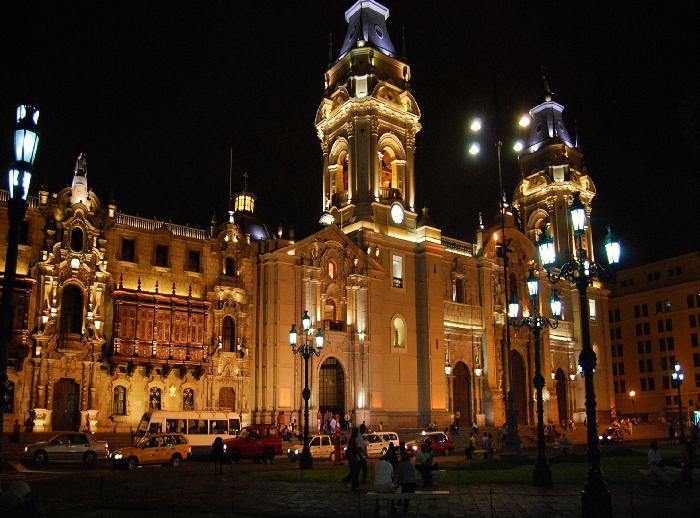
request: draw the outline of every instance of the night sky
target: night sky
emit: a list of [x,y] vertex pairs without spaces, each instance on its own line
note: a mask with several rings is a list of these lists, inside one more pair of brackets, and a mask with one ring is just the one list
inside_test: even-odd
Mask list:
[[[4,72],[0,101],[0,166],[7,168],[12,153],[11,134],[15,104],[26,99],[41,108],[42,136],[31,190],[34,194],[42,183],[55,191],[69,184],[78,152],[87,153],[89,183],[104,203],[113,195],[121,211],[207,228],[213,210],[223,219],[228,189],[229,147],[233,147],[234,192],[242,187],[242,172],[248,172],[248,187],[258,195],[257,213],[272,227],[295,227],[298,238],[318,229],[321,185],[321,151],[312,122],[322,97],[323,76],[328,60],[328,35],[333,33],[335,58],[345,32],[344,12],[352,1],[337,2],[117,2],[65,3],[5,2],[0,13]],[[515,135],[516,115],[540,102],[544,92],[541,78],[543,66],[572,135],[577,134],[598,193],[593,204],[594,232],[600,244],[606,223],[612,225],[624,242],[627,266],[698,249],[697,213],[700,93],[697,13],[670,1],[654,7],[638,2],[631,10],[618,1],[592,6],[584,2],[423,2],[385,1],[391,12],[388,25],[395,47],[401,49],[401,27],[405,27],[407,52],[413,75],[412,89],[421,109],[423,129],[417,136],[416,169],[417,205],[430,207],[431,219],[448,235],[473,242],[478,210],[493,221],[498,199],[494,152],[476,162],[466,153],[469,117],[480,114],[509,149]],[[516,160],[507,153],[504,175],[509,198],[519,178]]]

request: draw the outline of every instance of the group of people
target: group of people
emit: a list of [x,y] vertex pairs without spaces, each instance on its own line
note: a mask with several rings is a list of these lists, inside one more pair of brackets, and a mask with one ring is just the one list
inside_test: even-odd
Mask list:
[[[471,433],[470,431],[468,444],[465,448],[465,454],[467,459],[471,460],[475,451],[480,449],[485,451],[484,458],[493,456],[495,449],[493,438],[492,434],[484,432],[480,440],[478,437],[478,428],[474,427]],[[477,447],[478,444],[481,447]]]
[[322,433],[335,434],[337,430],[349,430],[352,428],[352,424],[350,416],[347,412],[341,417],[339,413],[335,413],[328,409],[323,412],[320,408],[317,412],[317,427],[318,433]]

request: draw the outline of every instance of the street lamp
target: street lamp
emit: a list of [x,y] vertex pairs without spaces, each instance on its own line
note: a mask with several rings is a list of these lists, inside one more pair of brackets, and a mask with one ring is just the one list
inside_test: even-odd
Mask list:
[[[587,453],[589,465],[582,497],[582,510],[584,516],[611,516],[611,498],[600,467],[600,451],[598,443],[594,378],[596,363],[596,355],[591,345],[589,321],[589,306],[587,296],[588,285],[592,283],[593,279],[600,276],[604,270],[602,264],[590,262],[582,245],[582,237],[585,231],[586,219],[586,210],[580,199],[580,193],[575,191],[573,201],[569,210],[577,248],[576,257],[568,261],[555,271],[556,253],[553,241],[543,226],[538,245],[540,259],[547,272],[550,283],[557,283],[563,278],[574,284],[579,292],[579,299],[581,323],[582,350],[579,357],[579,365],[585,379],[585,402],[587,417]],[[612,266],[620,262],[621,248],[619,241],[614,238],[608,226],[608,233],[604,241],[608,262]]]
[[539,281],[531,268],[526,282],[532,305],[532,315],[523,318],[517,322],[518,312],[514,310],[511,312],[513,324],[517,331],[525,325],[532,331],[534,339],[535,371],[533,382],[536,392],[537,416],[537,447],[538,451],[533,473],[533,481],[536,486],[545,487],[552,485],[552,474],[545,455],[545,444],[543,406],[543,391],[545,380],[541,372],[540,347],[540,337],[542,329],[546,327],[557,328],[558,320],[561,316],[561,301],[556,291],[553,291],[550,303],[553,319],[549,319],[539,314]]
[[[508,432],[506,438],[506,447],[508,451],[503,453],[521,454],[521,441],[519,436],[515,398],[513,390],[513,375],[510,355],[511,345],[508,321],[510,310],[508,299],[508,286],[509,282],[508,271],[508,243],[505,232],[506,198],[503,186],[501,156],[503,141],[497,137],[496,142],[499,190],[499,203],[501,215],[501,232],[502,242],[500,254],[497,247],[497,255],[501,255],[503,262],[503,277],[506,288],[505,293],[504,306],[506,321],[504,328],[507,362],[507,383],[508,387],[506,420]],[[476,117],[470,124],[470,131],[475,134],[479,133],[483,128],[483,121]],[[472,141],[468,149],[469,154],[475,156],[479,154],[481,150],[480,144],[476,141]],[[529,126],[529,117],[524,115],[519,118],[518,125],[522,128]],[[519,153],[517,141],[513,148]]]
[[[14,136],[14,144],[15,160],[9,170],[9,186],[8,217],[9,223],[2,295],[0,306],[0,401],[5,401],[5,393],[7,385],[7,368],[9,347],[12,339],[14,307],[14,286],[16,278],[17,259],[20,228],[26,213],[28,192],[31,179],[31,174],[39,142],[38,123],[39,111],[28,105],[19,105],[17,109]],[[0,434],[0,471],[2,468],[2,438],[5,434]],[[2,429],[4,405],[0,404],[0,429]]]
[[673,383],[677,389],[678,395],[678,406],[679,416],[680,434],[679,439],[681,443],[685,443],[686,439],[684,430],[685,426],[685,420],[683,416],[681,393],[681,386],[684,380],[684,373],[679,363],[676,361],[672,375],[672,379]]
[[312,468],[312,459],[309,444],[309,405],[310,393],[308,377],[308,373],[309,367],[308,362],[312,355],[320,356],[323,346],[324,336],[321,329],[317,329],[315,333],[311,327],[311,319],[308,314],[306,309],[301,320],[302,324],[302,328],[303,342],[297,346],[298,331],[294,322],[290,330],[289,340],[292,351],[295,354],[299,353],[304,360],[304,368],[305,385],[302,394],[305,406],[304,411],[303,447],[300,459],[300,469],[308,469]]
[[633,413],[635,418],[635,420],[637,416],[635,404],[636,391],[634,390],[630,390],[629,392],[629,396],[631,400],[633,408]]

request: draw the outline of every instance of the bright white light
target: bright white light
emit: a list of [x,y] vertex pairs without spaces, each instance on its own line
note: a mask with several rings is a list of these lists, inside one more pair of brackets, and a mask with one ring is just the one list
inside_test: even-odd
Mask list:
[[80,261],[79,259],[74,257],[75,258],[71,258],[70,263],[71,270],[72,269],[78,269],[80,265]]
[[475,118],[471,121],[470,126],[470,130],[473,132],[477,132],[481,130],[482,128],[482,122],[480,118]]
[[521,140],[519,140],[515,142],[513,146],[513,150],[517,153],[520,153],[524,148],[524,142]]
[[521,128],[525,128],[529,126],[531,122],[531,119],[529,115],[525,114],[523,114],[520,118],[518,122],[518,124]]
[[471,143],[471,144],[468,151],[472,156],[476,156],[480,151],[480,146],[478,143],[474,142],[475,143]]

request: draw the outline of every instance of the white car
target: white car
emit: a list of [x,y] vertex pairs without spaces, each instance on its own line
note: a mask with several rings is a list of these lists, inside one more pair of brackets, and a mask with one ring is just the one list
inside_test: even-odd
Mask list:
[[373,432],[364,434],[364,437],[367,450],[367,457],[381,457],[387,452],[390,442],[398,449],[399,447],[399,438],[397,432],[383,431]]
[[[333,460],[333,456],[335,449],[332,435],[312,435],[309,439],[310,450],[312,458],[321,459],[327,458]],[[287,455],[292,460],[296,460],[301,454],[303,447],[303,442],[295,442],[287,448]],[[348,436],[340,434],[341,445],[340,448],[342,453],[347,445]]]
[[24,452],[25,456],[39,464],[57,460],[63,461],[70,460],[77,460],[89,465],[94,463],[98,459],[105,459],[109,456],[108,443],[104,441],[98,441],[90,433],[70,432],[58,434],[47,441],[39,442],[31,444],[25,447]]

